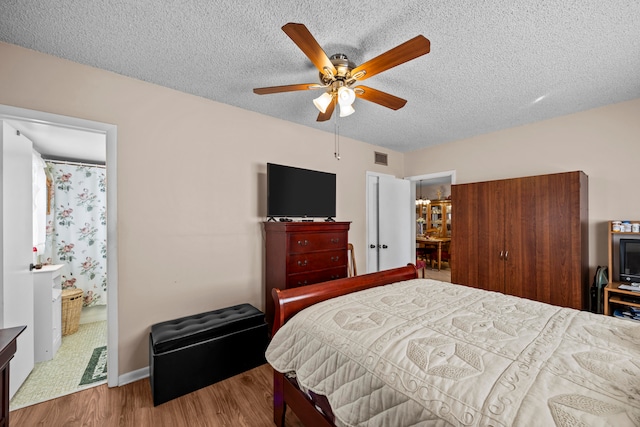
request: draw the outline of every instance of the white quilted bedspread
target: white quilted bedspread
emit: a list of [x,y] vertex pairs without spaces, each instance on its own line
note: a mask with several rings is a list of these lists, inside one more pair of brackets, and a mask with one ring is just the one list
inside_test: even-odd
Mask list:
[[334,411],[337,426],[617,426],[640,426],[640,325],[629,321],[544,304],[523,299],[427,279],[417,279],[367,290],[317,304],[299,313],[277,332],[267,350],[267,361],[280,373],[294,372],[301,386],[327,397]]

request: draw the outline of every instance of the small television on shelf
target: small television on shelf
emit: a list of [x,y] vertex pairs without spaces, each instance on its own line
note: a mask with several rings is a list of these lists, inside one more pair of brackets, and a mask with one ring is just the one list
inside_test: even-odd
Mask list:
[[336,174],[270,163],[267,163],[267,217],[272,218],[278,217],[285,218],[323,218],[331,221],[336,215]]
[[640,283],[640,239],[620,239],[619,248],[620,246],[620,281],[627,282],[636,282]]

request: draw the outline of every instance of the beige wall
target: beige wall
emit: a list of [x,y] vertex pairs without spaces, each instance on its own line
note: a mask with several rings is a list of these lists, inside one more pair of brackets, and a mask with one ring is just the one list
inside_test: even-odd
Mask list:
[[[263,307],[263,238],[260,223],[264,218],[266,161],[338,173],[338,220],[352,221],[350,238],[356,246],[358,264],[364,268],[365,224],[365,170],[402,176],[413,176],[456,169],[458,183],[583,169],[589,175],[591,267],[606,263],[606,230],[601,223],[610,219],[640,219],[640,199],[634,193],[638,181],[634,163],[640,156],[640,99],[433,147],[404,155],[342,137],[340,162],[333,159],[333,135],[301,126],[6,44],[0,42],[0,104],[115,124],[118,128],[119,326],[119,374],[124,374],[147,366],[147,335],[149,326],[156,322],[245,301]],[[390,168],[373,165],[373,150],[388,152]]]
[[456,182],[463,183],[577,170],[583,170],[589,177],[590,259],[591,272],[595,272],[595,266],[607,264],[607,228],[604,222],[615,219],[640,219],[640,208],[638,160],[640,156],[640,98],[630,101],[479,136],[413,152],[405,157],[405,174],[409,176],[456,169]]
[[[148,366],[148,328],[152,323],[244,302],[263,308],[263,238],[261,223],[265,218],[266,162],[272,162],[337,173],[337,220],[352,221],[350,239],[355,244],[358,265],[365,266],[365,171],[374,171],[402,176],[404,155],[341,137],[341,161],[334,160],[334,138],[332,134],[200,98],[0,42],[0,104],[109,123],[117,125],[118,229],[119,375]],[[389,168],[373,165],[374,150],[389,153]]]

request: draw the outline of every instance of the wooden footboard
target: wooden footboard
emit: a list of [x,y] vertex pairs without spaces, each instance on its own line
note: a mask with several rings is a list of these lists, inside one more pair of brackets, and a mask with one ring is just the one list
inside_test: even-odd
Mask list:
[[[417,278],[419,273],[412,263],[404,267],[311,285],[284,290],[273,289],[272,294],[275,305],[275,314],[272,332],[272,337],[286,321],[303,309],[314,304],[331,298],[374,287]],[[284,375],[274,370],[274,421],[277,426],[284,426],[286,406],[291,408],[305,425],[328,426],[332,424],[320,413],[316,410],[314,405],[308,397],[286,379]]]

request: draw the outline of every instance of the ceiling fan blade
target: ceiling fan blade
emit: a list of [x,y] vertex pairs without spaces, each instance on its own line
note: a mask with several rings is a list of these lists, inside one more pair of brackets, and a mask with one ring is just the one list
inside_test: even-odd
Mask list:
[[337,71],[324,51],[306,27],[305,25],[297,23],[287,23],[281,28],[303,52],[323,75],[327,74],[326,67],[334,76],[337,72]]
[[407,100],[403,99],[387,93],[369,87],[363,86],[357,86],[354,90],[357,97],[368,101],[373,102],[388,108],[395,110],[402,108],[406,104]]
[[325,87],[321,85],[316,83],[306,83],[304,84],[298,84],[278,86],[267,87],[259,88],[254,88],[253,92],[260,95],[277,93],[295,91],[308,90],[319,89]]
[[330,119],[334,111],[336,103],[336,99],[334,98],[333,102],[332,102],[328,105],[326,110],[325,113],[320,112],[317,119],[318,122],[326,121]]
[[[368,61],[353,69],[351,73],[359,81],[364,80],[389,69],[423,55],[429,53],[430,49],[430,41],[420,34],[412,39]],[[365,74],[361,76],[357,75],[364,70]]]

